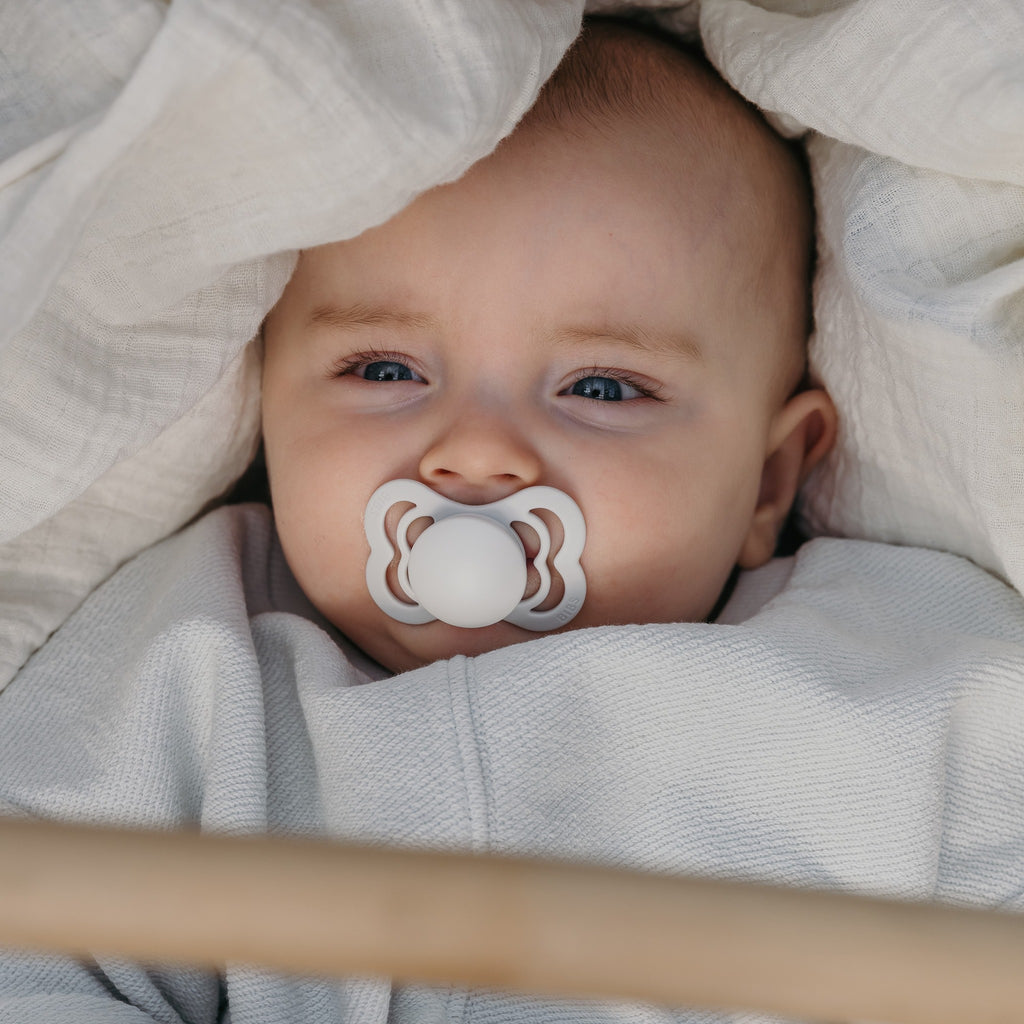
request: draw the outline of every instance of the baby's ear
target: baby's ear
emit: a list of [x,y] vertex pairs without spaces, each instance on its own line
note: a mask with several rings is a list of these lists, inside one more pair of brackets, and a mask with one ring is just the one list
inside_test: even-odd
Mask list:
[[737,561],[740,568],[753,569],[765,564],[773,555],[779,535],[799,488],[813,468],[834,444],[837,428],[837,412],[828,394],[822,389],[812,389],[799,393],[789,400],[777,414],[769,432],[767,455],[763,467],[758,502]]

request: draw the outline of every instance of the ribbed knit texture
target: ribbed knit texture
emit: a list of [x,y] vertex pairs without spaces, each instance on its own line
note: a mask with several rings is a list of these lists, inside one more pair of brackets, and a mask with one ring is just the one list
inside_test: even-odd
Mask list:
[[[129,563],[87,601],[0,697],[0,806],[49,818],[154,826],[198,824],[210,832],[280,831],[447,850],[499,851],[669,872],[1024,909],[1020,880],[1024,875],[1024,600],[994,577],[955,556],[857,541],[813,540],[788,565],[771,566],[741,582],[737,599],[753,616],[740,624],[677,624],[580,630],[387,678],[319,620],[287,572],[265,508],[248,506],[220,510]],[[386,981],[315,984],[233,969],[226,980],[232,1022],[425,1021],[701,1021],[704,1015],[417,990],[393,993]],[[159,1020],[214,1021],[217,1005],[212,981],[202,974],[102,964],[103,977],[61,960],[0,958],[0,1021],[115,1020],[127,1014],[123,1003],[102,1001],[111,990]]]

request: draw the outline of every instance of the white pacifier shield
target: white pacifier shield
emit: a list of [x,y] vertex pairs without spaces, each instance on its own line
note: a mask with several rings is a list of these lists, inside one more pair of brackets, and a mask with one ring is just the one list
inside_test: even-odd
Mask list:
[[[465,505],[447,498],[418,481],[398,478],[381,485],[370,497],[364,515],[364,527],[371,551],[366,566],[366,586],[375,603],[392,618],[407,624],[423,624],[437,619],[462,628],[481,628],[503,620],[535,632],[556,629],[568,623],[583,606],[587,585],[580,561],[586,534],[582,512],[570,496],[550,486],[531,486],[487,505]],[[564,537],[550,564],[561,578],[564,592],[554,607],[538,610],[546,601],[552,589],[552,573],[547,561],[553,545],[547,523],[535,511],[547,511],[559,519]],[[528,576],[526,551],[513,523],[528,525],[540,541],[532,562],[540,580],[536,592],[524,598]],[[397,523],[394,546],[384,525],[389,511],[401,504],[410,506]],[[412,524],[425,517],[434,520],[411,545],[407,534]],[[397,550],[397,591],[387,580]]]
[[519,603],[526,587],[527,573],[524,549],[517,536],[494,520],[478,515],[455,515],[439,521],[427,528],[412,547],[408,561],[408,580],[419,604],[436,618],[457,627],[478,628],[499,622],[512,612]]

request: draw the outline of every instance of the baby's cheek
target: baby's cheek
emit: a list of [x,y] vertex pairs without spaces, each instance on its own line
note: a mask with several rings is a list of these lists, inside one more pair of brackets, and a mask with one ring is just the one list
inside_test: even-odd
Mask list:
[[734,564],[711,526],[691,521],[684,515],[666,514],[634,519],[631,526],[621,526],[616,540],[605,543],[596,541],[588,560],[585,552],[584,565],[588,580],[588,624],[641,622],[698,621],[704,618],[714,605]]

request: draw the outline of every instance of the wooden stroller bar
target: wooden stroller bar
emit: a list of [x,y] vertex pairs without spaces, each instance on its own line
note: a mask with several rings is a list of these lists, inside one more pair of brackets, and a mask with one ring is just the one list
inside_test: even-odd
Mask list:
[[866,1019],[911,1024],[985,1024],[1021,1020],[1024,1015],[1024,915],[720,881],[684,879],[587,866],[472,854],[423,852],[293,838],[220,836],[65,825],[5,818],[0,821],[0,945],[75,955],[103,954],[216,967],[230,961],[308,975],[382,975],[406,982],[445,983],[556,995],[757,1010],[822,1020]]

